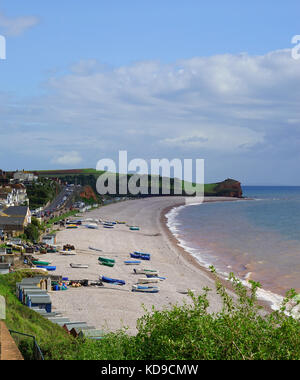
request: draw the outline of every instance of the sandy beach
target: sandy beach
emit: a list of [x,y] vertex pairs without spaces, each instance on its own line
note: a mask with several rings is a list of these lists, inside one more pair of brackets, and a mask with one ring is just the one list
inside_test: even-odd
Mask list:
[[[165,225],[165,213],[173,207],[184,204],[184,197],[154,197],[144,199],[132,200],[111,204],[81,215],[80,218],[89,218],[113,221],[123,221],[130,225],[140,226],[140,231],[131,231],[126,224],[118,224],[112,229],[106,229],[100,224],[97,229],[90,229],[82,225],[75,229],[64,229],[57,233],[57,244],[61,246],[65,244],[73,244],[77,252],[76,256],[64,256],[57,253],[49,253],[43,256],[43,260],[50,260],[57,268],[53,273],[67,277],[71,280],[87,279],[91,281],[97,281],[101,275],[117,279],[125,280],[126,284],[122,286],[106,284],[102,287],[92,287],[70,288],[66,291],[51,291],[53,310],[59,310],[72,321],[86,321],[89,325],[109,331],[115,331],[125,326],[131,334],[136,333],[136,320],[144,314],[143,305],[149,310],[153,305],[159,309],[177,303],[181,304],[190,299],[181,292],[191,288],[198,295],[204,287],[215,288],[213,279],[210,273],[203,268],[186,252],[178,245],[176,240]],[[138,279],[146,276],[133,273],[133,267],[159,270],[159,275],[167,278],[158,284],[160,292],[155,294],[137,293],[131,291],[132,285],[136,283]],[[139,266],[125,265],[123,260],[130,260],[129,252],[138,251],[151,253],[151,261],[143,261]],[[212,291],[210,295],[210,311],[216,311],[220,309],[221,303],[217,295]],[[116,263],[113,268],[99,265],[98,260],[99,255],[115,259]],[[71,268],[69,263],[88,264],[89,268]],[[234,200],[229,198],[210,198],[205,201]],[[90,246],[103,250],[98,252],[89,249]]]

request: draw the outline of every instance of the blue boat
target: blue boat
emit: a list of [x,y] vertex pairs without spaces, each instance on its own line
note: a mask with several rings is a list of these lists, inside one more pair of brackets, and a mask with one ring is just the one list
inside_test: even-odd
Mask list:
[[146,253],[135,251],[134,250],[134,254],[140,255],[143,256],[149,256],[150,258],[150,253]]
[[160,277],[154,274],[146,274],[147,278],[155,278],[159,279],[164,280],[167,278],[165,277]]
[[159,292],[159,288],[158,287],[144,286],[137,285],[133,285],[132,288],[132,292],[136,292],[151,293],[157,293]]
[[128,260],[124,261],[125,264],[130,265],[137,265],[141,263],[141,261],[135,260]]
[[100,276],[101,280],[104,282],[110,283],[113,284],[121,285],[125,285],[125,281],[111,278],[104,276]]
[[114,226],[110,225],[103,225],[103,228],[114,228]]
[[150,260],[150,256],[146,255],[142,255],[134,253],[130,253],[130,256],[133,258],[144,260]]
[[40,268],[42,268],[47,270],[48,271],[54,271],[56,270],[56,266],[48,266],[38,265],[35,267]]

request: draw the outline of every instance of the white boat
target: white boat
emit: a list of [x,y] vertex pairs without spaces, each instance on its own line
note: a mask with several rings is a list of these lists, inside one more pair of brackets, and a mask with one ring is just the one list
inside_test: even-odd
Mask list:
[[155,283],[159,283],[160,281],[160,279],[156,278],[139,278],[138,280],[138,284],[142,284]]
[[87,268],[90,267],[86,264],[78,264],[70,263],[70,266],[73,268]]
[[98,225],[93,223],[90,223],[86,225],[87,228],[94,229],[98,229]]
[[157,275],[160,273],[156,270],[152,270],[143,268],[134,268],[134,270],[133,270],[135,274],[145,274],[145,275],[149,274],[153,275]]

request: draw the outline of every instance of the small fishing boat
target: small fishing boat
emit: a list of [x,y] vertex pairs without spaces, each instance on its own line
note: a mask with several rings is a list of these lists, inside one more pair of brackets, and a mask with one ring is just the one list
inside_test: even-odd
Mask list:
[[78,228],[78,226],[74,224],[69,224],[71,225],[67,225],[66,229],[71,229]]
[[141,286],[137,285],[133,285],[132,287],[132,291],[135,292],[152,293],[157,293],[159,292],[159,288],[155,287]]
[[115,263],[111,262],[107,262],[101,261],[99,259],[99,264],[102,265],[110,267],[114,267]]
[[113,259],[108,258],[104,257],[99,257],[98,260],[104,262],[108,262],[115,263],[115,260]]
[[167,278],[165,277],[161,277],[154,274],[146,273],[145,273],[148,279],[149,278],[156,278],[161,280],[165,280]]
[[137,251],[133,251],[135,252],[133,253],[141,256],[149,256],[150,258],[150,253],[145,253]]
[[101,252],[103,251],[100,249],[89,246],[89,249]]
[[104,276],[100,276],[100,280],[102,280],[104,282],[114,284],[121,285],[125,285],[125,281],[111,278]]
[[129,229],[135,231],[136,231],[140,230],[140,228],[136,226],[130,226]]
[[149,274],[157,276],[158,275],[158,271],[156,270],[147,269],[143,268],[135,268],[133,269],[135,274]]
[[112,225],[103,225],[103,228],[114,228],[114,226]]
[[31,262],[35,265],[44,266],[49,266],[47,265],[51,264],[51,262],[43,261],[41,261],[35,260]]
[[98,225],[96,224],[89,224],[85,226],[88,228],[91,229],[98,229]]
[[70,266],[73,268],[87,268],[90,267],[86,264],[78,264],[70,263]]
[[56,266],[40,266],[38,265],[35,267],[45,269],[48,271],[55,271],[56,270]]
[[156,278],[139,278],[138,280],[138,284],[156,283],[159,283],[160,281],[160,279]]
[[127,265],[138,265],[142,262],[141,261],[135,260],[127,260],[123,262]]
[[29,269],[35,271],[40,271],[48,273],[47,268],[46,270],[44,266],[42,267],[33,267]]
[[148,260],[148,261],[150,260],[150,256],[146,255],[142,255],[133,253],[130,253],[130,256],[133,258],[144,260]]

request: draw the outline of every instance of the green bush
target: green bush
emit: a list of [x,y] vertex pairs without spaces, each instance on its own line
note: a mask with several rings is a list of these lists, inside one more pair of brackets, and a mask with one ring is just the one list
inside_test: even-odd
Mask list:
[[19,303],[14,295],[9,295],[9,288],[14,289],[13,281],[17,280],[20,274],[15,276],[11,275],[5,275],[7,281],[0,281],[0,294],[4,295],[9,299],[8,308],[8,324],[17,330],[22,326],[22,331],[35,335],[40,345],[46,359],[53,360],[192,360],[300,360],[300,323],[296,318],[291,316],[299,305],[294,290],[288,292],[280,310],[268,313],[257,304],[256,292],[260,284],[251,281],[251,289],[244,287],[232,273],[230,279],[237,297],[232,298],[216,276],[216,292],[223,302],[223,308],[218,313],[210,313],[208,296],[211,290],[205,287],[201,295],[189,294],[190,300],[182,305],[175,305],[160,311],[153,308],[137,321],[137,332],[136,336],[130,336],[125,329],[107,335],[100,341],[72,339],[57,327],[50,328],[49,322]]

